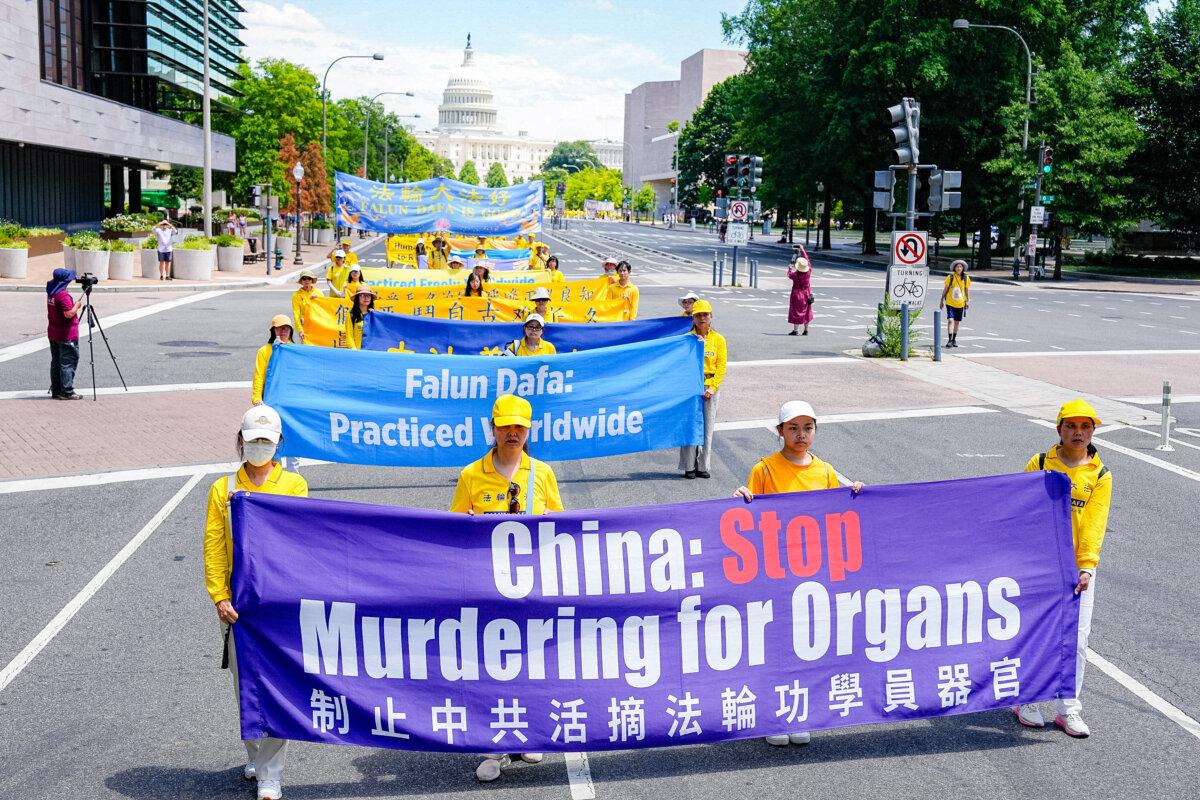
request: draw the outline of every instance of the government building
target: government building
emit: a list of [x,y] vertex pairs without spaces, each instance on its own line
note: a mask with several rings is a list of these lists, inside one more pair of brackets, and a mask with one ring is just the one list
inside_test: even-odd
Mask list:
[[[500,163],[510,183],[517,179],[526,180],[541,170],[541,165],[554,149],[555,141],[532,138],[527,131],[519,131],[516,136],[504,134],[499,127],[493,91],[475,59],[469,36],[461,66],[451,73],[438,109],[438,124],[432,131],[414,133],[416,140],[431,152],[452,162],[457,173],[467,161],[472,161],[481,179],[485,178],[492,163]],[[606,140],[590,141],[602,167],[621,169],[623,154],[623,143]]]

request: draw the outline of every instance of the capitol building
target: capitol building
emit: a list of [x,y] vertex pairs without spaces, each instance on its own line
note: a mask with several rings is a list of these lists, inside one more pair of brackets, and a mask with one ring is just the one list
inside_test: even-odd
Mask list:
[[[527,131],[519,131],[516,136],[506,135],[499,128],[494,95],[483,72],[475,61],[475,52],[468,37],[461,66],[451,73],[438,108],[438,124],[432,131],[414,133],[416,140],[431,152],[452,162],[457,173],[467,161],[472,161],[481,179],[485,178],[492,164],[500,163],[510,183],[519,178],[525,180],[540,171],[541,165],[554,149],[555,141],[531,138]],[[620,170],[622,165],[623,145],[620,141],[598,140],[590,142],[602,166]]]

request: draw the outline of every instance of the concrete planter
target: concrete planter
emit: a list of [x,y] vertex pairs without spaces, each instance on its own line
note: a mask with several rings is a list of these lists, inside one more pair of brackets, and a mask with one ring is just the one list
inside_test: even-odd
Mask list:
[[236,246],[217,246],[217,269],[224,272],[241,272],[243,269],[243,264],[244,248]]
[[275,244],[270,255],[273,257],[273,250],[279,250],[284,254],[285,258],[294,252],[294,241],[293,237],[280,235],[275,237]]
[[34,257],[56,253],[63,249],[63,241],[66,235],[65,233],[61,233],[47,236],[30,237],[26,238],[29,244],[29,256]]
[[319,228],[314,228],[309,230],[311,231],[313,244],[331,244],[334,240],[334,232],[332,228],[323,229]]
[[105,250],[88,250],[76,249],[73,256],[74,268],[77,274],[81,276],[85,273],[89,273],[101,280],[107,280],[109,276],[109,260],[110,252]]
[[173,255],[173,273],[176,279],[184,280],[207,281],[212,280],[212,273],[216,266],[216,247],[205,250],[195,250],[175,249]]
[[74,249],[69,245],[64,244],[62,248],[63,256],[63,265],[65,268],[72,269],[74,268]]
[[28,249],[24,248],[0,248],[0,278],[26,279],[27,275]]
[[142,278],[155,279],[159,278],[157,251],[153,249],[147,250],[140,250],[140,269]]
[[135,251],[110,251],[109,256],[109,279],[126,281],[134,278],[134,263]]

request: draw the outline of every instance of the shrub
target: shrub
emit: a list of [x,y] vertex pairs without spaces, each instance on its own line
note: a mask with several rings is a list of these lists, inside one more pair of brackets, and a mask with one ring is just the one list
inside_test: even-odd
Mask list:
[[84,250],[99,250],[103,249],[103,242],[97,232],[93,231],[82,231],[66,238],[65,243],[74,248]]
[[20,239],[14,239],[6,237],[0,237],[0,249],[28,249],[28,242]]
[[129,243],[119,240],[110,240],[106,242],[105,248],[111,252],[132,252],[135,248]]
[[306,226],[311,229],[332,229],[332,224],[327,220],[321,219],[317,219],[308,223]]
[[139,213],[137,214],[124,214],[105,219],[101,223],[102,229],[107,232],[128,233],[137,232],[151,229],[156,223],[162,219],[162,215],[158,213]]
[[236,236],[226,234],[222,234],[214,238],[216,245],[220,247],[235,247],[242,248],[244,245],[244,240]]
[[140,245],[141,249],[148,250],[155,250],[157,247],[157,240],[154,236],[150,236],[145,239]]
[[64,233],[62,229],[50,227],[25,228],[24,236],[31,237],[51,236],[60,235]]
[[[901,356],[902,345],[901,338],[901,310],[898,306],[894,306],[889,302],[884,309],[882,333],[880,337],[880,355],[884,357],[897,358]],[[921,332],[916,328],[916,323],[920,316],[921,310],[909,310],[909,356],[913,354],[921,337]],[[869,335],[874,336],[875,332],[873,328],[868,330]]]
[[0,238],[11,239],[28,235],[27,230],[22,227],[19,223],[9,220],[0,220]]
[[200,235],[188,236],[176,249],[189,250],[210,250],[213,244],[213,240],[208,237]]

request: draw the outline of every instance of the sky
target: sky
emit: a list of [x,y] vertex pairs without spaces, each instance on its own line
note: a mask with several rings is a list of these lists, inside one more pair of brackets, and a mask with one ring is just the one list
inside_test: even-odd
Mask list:
[[722,38],[721,13],[739,14],[745,0],[668,0],[633,2],[622,0],[526,0],[520,3],[490,0],[417,2],[410,0],[306,0],[243,0],[244,57],[252,63],[261,58],[281,58],[303,64],[320,79],[333,59],[346,54],[385,53],[385,60],[345,59],[331,69],[327,85],[333,98],[411,91],[415,97],[384,96],[379,101],[395,114],[420,114],[421,118],[403,120],[421,131],[436,126],[438,106],[450,72],[461,64],[468,32],[471,36],[476,61],[490,82],[499,112],[499,129],[512,135],[525,130],[532,137],[552,140],[622,138],[624,95],[644,81],[679,79],[679,62],[702,48],[739,49]]

